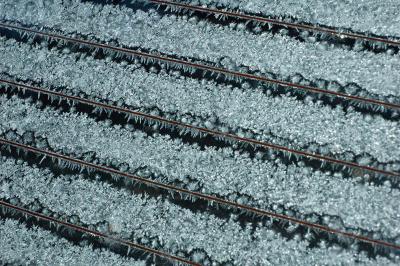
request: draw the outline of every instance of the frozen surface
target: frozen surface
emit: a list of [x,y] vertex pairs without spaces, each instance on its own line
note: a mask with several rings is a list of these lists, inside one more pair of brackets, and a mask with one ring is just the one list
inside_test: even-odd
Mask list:
[[12,5],[3,2],[0,6],[0,18],[19,21],[24,23],[49,27],[71,33],[78,32],[86,35],[95,36],[105,41],[117,39],[120,44],[154,50],[169,54],[196,58],[222,64],[223,67],[234,68],[238,65],[250,66],[260,70],[277,74],[283,77],[292,76],[298,73],[311,80],[324,79],[330,81],[336,81],[342,85],[354,83],[371,92],[382,95],[400,95],[399,85],[400,81],[400,57],[396,56],[333,49],[317,43],[304,43],[285,36],[265,34],[260,36],[244,31],[237,31],[224,27],[220,27],[203,21],[199,22],[189,21],[173,16],[165,16],[161,17],[155,12],[134,11],[125,7],[115,7],[111,5],[102,6],[73,0],[61,4],[61,0],[56,0],[52,3],[45,1],[32,2],[28,5],[26,0]]
[[[4,138],[116,169],[184,189],[369,238],[400,245],[400,191],[394,177],[373,177],[359,169],[343,170],[326,161],[326,166],[270,150],[244,148],[225,137],[198,137],[198,131],[181,128],[139,118],[108,113],[108,118],[98,106],[93,110],[86,104],[71,106],[58,99],[41,97],[31,92],[4,91],[3,85],[0,89],[0,136]],[[108,49],[97,52],[71,48],[71,44],[24,36],[2,30],[0,40],[0,78],[31,84],[103,103],[119,106],[191,125],[337,158],[389,171],[400,172],[400,127],[398,114],[391,109],[377,110],[360,102],[330,101],[327,97],[276,95],[271,84],[251,84],[240,80],[232,82],[212,76],[202,77],[200,72],[180,71],[179,67],[125,57]],[[76,165],[6,150],[0,155],[0,199],[131,241],[208,266],[235,265],[382,265],[399,264],[400,257],[390,250],[375,246],[362,245],[360,250],[344,236],[326,236],[302,225],[284,223],[282,219],[260,221],[249,213],[236,213],[236,208],[225,209],[209,200],[201,201],[194,197],[181,197],[164,190],[128,186],[129,179],[87,172]],[[304,85],[314,80],[322,88],[394,103],[400,99],[400,56],[393,50],[376,53],[336,44],[322,37],[321,42],[312,37],[299,41],[281,31],[276,34],[247,29],[244,24],[219,25],[208,18],[158,12],[142,5],[111,4],[111,1],[45,0],[0,1],[0,21],[70,36],[80,33],[84,39],[158,52],[179,58],[213,65],[235,71],[255,73]],[[294,17],[296,21],[317,24],[369,34],[400,36],[398,1],[341,1],[181,0],[186,3],[214,6],[275,17]],[[85,242],[75,245],[64,238],[65,232],[52,233],[23,220],[19,222],[0,217],[0,262],[18,265],[150,265],[152,261],[136,261],[117,255],[104,242],[103,249],[94,249]],[[368,256],[378,250],[376,257]]]
[[201,82],[197,80],[180,76],[174,77],[165,73],[154,74],[133,66],[125,67],[119,64],[91,58],[79,59],[79,55],[51,52],[44,49],[32,48],[28,45],[8,41],[0,43],[0,69],[14,76],[26,79],[31,77],[48,85],[59,87],[63,86],[84,92],[89,95],[124,103],[134,107],[150,108],[156,107],[163,111],[182,115],[189,114],[202,117],[201,126],[212,128],[218,126],[212,121],[217,119],[223,125],[217,130],[224,131],[224,127],[231,127],[238,134],[238,127],[258,132],[266,142],[277,141],[276,135],[289,141],[278,143],[285,146],[289,143],[299,150],[313,143],[325,146],[333,154],[341,154],[349,150],[358,156],[367,153],[380,162],[397,161],[400,157],[400,150],[391,147],[400,147],[400,126],[398,122],[392,122],[377,116],[363,115],[358,112],[345,111],[341,108],[336,108],[298,101],[291,97],[277,97],[267,96],[260,91],[251,89],[233,89],[227,86]]
[[113,128],[76,114],[59,114],[53,111],[38,111],[35,107],[20,100],[6,101],[2,100],[0,118],[8,121],[0,123],[4,129],[11,128],[15,129],[21,134],[27,131],[33,131],[36,135],[46,137],[52,150],[62,150],[68,153],[95,151],[100,158],[108,158],[127,163],[134,169],[146,165],[150,172],[166,176],[169,181],[180,180],[186,183],[188,176],[196,180],[189,189],[197,190],[200,185],[202,193],[228,195],[232,192],[250,195],[255,198],[254,202],[266,207],[270,204],[282,204],[304,213],[314,212],[341,217],[345,223],[336,222],[328,223],[334,227],[359,227],[382,231],[386,237],[394,237],[400,234],[399,221],[399,207],[396,199],[400,200],[400,192],[386,187],[379,187],[357,184],[353,179],[345,179],[340,175],[329,175],[292,165],[287,167],[283,163],[256,160],[234,153],[231,149],[219,150],[210,147],[203,151],[193,146],[185,145],[178,140],[169,140],[168,136],[147,137],[141,132],[132,132],[119,128]]
[[[18,196],[24,205],[31,203],[35,198],[48,209],[57,213],[78,216],[84,224],[104,224],[107,232],[117,235],[133,235],[137,238],[148,237],[157,239],[157,247],[173,253],[177,250],[189,251],[202,249],[214,261],[221,262],[231,260],[234,264],[259,265],[268,262],[274,264],[312,264],[317,263],[330,264],[331,256],[337,256],[335,261],[343,263],[360,260],[367,264],[376,263],[388,263],[388,260],[377,257],[377,261],[367,259],[362,255],[353,255],[351,251],[336,249],[319,248],[309,249],[306,242],[301,240],[286,240],[273,231],[267,228],[257,228],[253,234],[250,227],[242,228],[233,216],[230,220],[220,219],[206,213],[193,213],[168,202],[156,199],[132,195],[126,191],[116,189],[99,181],[88,181],[78,176],[64,176],[56,178],[48,171],[36,169],[26,166],[18,166],[10,160],[0,162],[0,181],[7,177],[13,177],[10,183],[2,182],[3,187],[8,186],[6,194],[2,193],[2,197]],[[5,222],[17,227],[15,223]],[[277,256],[277,254],[286,254],[286,256]],[[31,252],[30,248],[26,249]]]
[[36,227],[28,228],[24,225],[14,220],[0,220],[0,262],[10,265],[86,265],[100,265],[104,266],[109,265],[122,265],[142,266],[146,265],[144,261],[136,261],[132,259],[127,259],[106,250],[94,249],[88,246],[80,246],[74,245],[66,240],[55,235],[50,232]]
[[191,0],[174,0],[179,2],[198,5],[226,7],[252,13],[269,15],[275,17],[285,17],[290,16],[301,22],[328,26],[381,35],[400,37],[400,18],[399,14],[400,6],[400,2],[396,0],[381,1],[371,0],[365,0],[361,1],[353,0],[344,0],[340,1],[334,0],[255,0]]

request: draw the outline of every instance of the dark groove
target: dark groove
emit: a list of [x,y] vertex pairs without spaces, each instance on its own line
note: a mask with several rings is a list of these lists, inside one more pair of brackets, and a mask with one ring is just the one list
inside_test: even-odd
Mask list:
[[363,236],[334,229],[328,227],[297,219],[284,215],[275,213],[252,207],[216,197],[188,190],[165,184],[145,178],[137,176],[107,167],[98,165],[81,160],[73,158],[53,152],[40,149],[12,141],[0,137],[0,142],[4,145],[10,146],[55,158],[92,169],[94,169],[108,173],[125,177],[135,180],[139,182],[158,187],[164,189],[200,198],[217,203],[251,212],[257,215],[269,217],[305,226],[315,230],[322,231],[331,234],[380,246],[398,251],[400,251],[400,246],[396,245],[396,244],[370,238]]
[[156,116],[146,114],[134,111],[121,107],[112,106],[94,101],[73,96],[66,95],[58,92],[54,92],[31,86],[4,80],[0,80],[1,82],[10,84],[14,86],[24,87],[31,90],[65,98],[94,106],[99,106],[106,109],[118,112],[126,113],[131,115],[144,117],[150,119],[155,120],[175,126],[188,128],[189,129],[193,129],[203,133],[232,139],[236,141],[247,143],[253,145],[258,145],[265,148],[286,152],[303,157],[315,159],[324,162],[324,161],[348,167],[359,169],[365,171],[369,171],[374,173],[396,177],[400,177],[400,173],[382,170],[374,167],[360,165],[356,163],[337,159],[317,154],[293,149],[282,146],[243,137],[240,137],[230,133],[224,133],[195,126],[190,125]]
[[[293,97],[298,100],[304,102],[306,99],[314,103],[319,102],[334,109],[338,106],[342,106],[346,112],[350,110],[365,114],[376,115],[380,116],[389,121],[399,121],[400,115],[397,110],[381,106],[338,97],[299,90],[294,90],[287,87],[249,79],[245,78],[235,79],[222,75],[215,75],[215,73],[197,69],[185,70],[173,65],[167,66],[162,61],[152,60],[143,61],[125,54],[120,54],[117,56],[111,54],[111,58],[108,50],[96,48],[94,51],[90,46],[82,47],[71,42],[66,45],[54,41],[48,40],[44,37],[36,36],[32,39],[28,37],[21,36],[16,31],[4,28],[0,28],[0,34],[18,41],[27,43],[40,45],[44,41],[49,43],[47,50],[55,49],[60,52],[64,47],[70,49],[75,53],[80,54],[85,54],[88,56],[92,56],[96,59],[101,60],[108,58],[117,63],[124,61],[130,64],[139,65],[149,71],[152,69],[162,70],[171,75],[171,71],[178,70],[181,76],[192,79],[212,81],[222,85],[235,87],[245,91],[251,89],[257,89],[265,95],[269,97],[280,97],[284,95]],[[347,86],[358,87],[357,91],[367,97],[384,101],[387,98],[394,98],[397,103],[396,97],[391,95],[383,97],[379,95],[372,94],[365,90],[360,88],[357,84],[352,83],[341,87],[340,91],[345,91]],[[160,53],[161,55],[184,61],[197,62],[206,65],[219,66],[211,62],[199,61],[195,58],[182,58],[170,55]],[[330,83],[330,81],[320,79],[316,81],[307,80],[302,77],[302,81],[318,86],[317,82]],[[264,75],[256,71],[250,71],[247,66],[241,66],[238,68],[243,68],[252,75]],[[139,47],[134,47],[133,50],[138,49],[147,53],[153,52]],[[272,73],[267,73],[268,76],[279,78],[278,76]],[[118,43],[117,39],[109,41],[114,44]],[[242,84],[247,84],[249,88],[243,88]],[[101,41],[91,36],[97,43]],[[293,76],[301,76],[299,73]]]
[[[396,41],[396,37],[388,36],[381,36],[370,34],[370,37],[361,32],[355,32],[350,29],[339,29],[332,27],[321,25],[316,25],[304,22],[289,22],[297,20],[293,17],[286,17],[282,19],[269,15],[249,13],[245,13],[238,10],[230,10],[222,5],[216,8],[211,8],[171,1],[157,0],[149,0],[147,4],[126,0],[83,0],[86,2],[103,5],[109,4],[126,6],[134,11],[141,10],[145,12],[153,8],[162,16],[174,13],[180,15],[186,15],[206,20],[211,23],[227,27],[232,23],[240,24],[244,25],[246,29],[253,34],[258,35],[263,32],[267,32],[273,35],[285,35],[301,42],[307,42],[307,38],[314,37],[316,42],[324,42],[335,46],[335,48],[350,49],[354,49],[357,42],[361,42],[362,50],[366,50],[376,54],[381,53],[388,53],[392,55],[398,54],[400,50],[400,40]],[[375,45],[379,43],[384,45]],[[224,18],[220,19],[221,15]],[[328,34],[328,36],[323,35]]]
[[[202,213],[207,212],[221,219],[228,220],[232,215],[236,215],[236,219],[240,224],[243,230],[248,225],[252,226],[254,231],[259,224],[269,227],[276,233],[289,240],[297,236],[309,243],[308,248],[317,248],[324,240],[329,246],[338,245],[342,248],[348,248],[354,243],[341,240],[323,231],[311,231],[305,226],[296,226],[293,231],[293,224],[283,222],[279,220],[271,220],[265,216],[258,216],[222,205],[211,205],[205,199],[187,200],[182,194],[176,193],[172,194],[147,185],[141,186],[140,183],[136,184],[117,180],[111,175],[94,170],[94,172],[89,172],[83,176],[97,181],[100,175],[101,180],[120,189],[131,189],[136,194],[143,194],[144,192],[151,197],[156,198],[161,195],[163,199],[182,207],[190,210],[194,213]],[[18,152],[18,148],[14,148],[8,151],[6,150],[0,151],[6,156],[10,156],[15,159],[22,158],[34,167],[49,168],[53,172],[61,174],[70,174],[81,175],[80,169],[72,169],[66,165],[62,165],[49,158],[42,159],[40,155],[31,152],[23,153]],[[387,257],[387,251],[364,242],[357,242],[357,251],[367,251],[369,257],[374,258],[378,255]],[[355,228],[345,228],[352,231],[361,232],[364,234],[373,236],[371,232]],[[318,217],[319,222],[322,222],[322,217],[316,213],[309,213],[304,217]],[[282,206],[278,206],[282,213],[287,213],[287,211],[293,211]],[[129,173],[136,172],[133,170],[128,170]],[[241,197],[249,197],[246,195],[238,195]],[[40,161],[38,166],[34,164]],[[108,162],[107,166],[116,167],[110,165]]]
[[[288,156],[284,153],[259,146],[255,147],[249,144],[241,143],[231,143],[228,141],[220,139],[208,134],[199,134],[195,137],[190,133],[183,133],[179,127],[173,127],[159,126],[153,123],[149,120],[140,121],[136,120],[127,121],[126,114],[114,111],[110,113],[105,112],[97,113],[92,105],[82,104],[78,102],[72,103],[64,99],[60,98],[61,101],[57,100],[52,100],[44,93],[38,94],[29,90],[9,90],[6,94],[9,97],[16,95],[21,98],[35,101],[40,110],[46,106],[52,106],[54,110],[65,112],[72,112],[72,109],[77,112],[85,113],[97,122],[100,121],[108,121],[113,125],[119,125],[129,130],[139,130],[146,133],[149,137],[155,134],[167,135],[174,139],[180,139],[184,144],[191,145],[199,145],[200,149],[204,151],[207,147],[221,148],[230,147],[235,151],[242,153],[246,153],[251,159],[266,160],[272,162],[278,157],[281,163],[285,165],[295,164],[310,167],[314,170],[324,171],[322,172],[330,171],[343,173],[343,178],[347,180],[357,176],[359,184],[366,184],[380,186],[388,181],[393,189],[400,189],[400,179],[395,179],[380,175],[364,175],[364,173],[359,171],[353,171],[352,168],[337,168],[330,164],[323,164],[319,161],[303,157],[296,158],[292,156]],[[261,153],[262,157],[258,157]]]
[[[376,53],[385,52],[385,49],[377,49],[372,46],[373,42],[379,42],[389,46],[389,48],[394,49],[394,53],[398,54],[399,50],[400,40],[390,40],[390,38],[395,39],[395,37],[389,36],[384,36],[384,37],[372,34],[368,36],[362,33],[352,32],[349,28],[344,31],[341,29],[337,29],[333,27],[316,25],[308,23],[296,23],[284,21],[285,20],[295,20],[294,18],[288,17],[282,20],[270,16],[266,17],[262,15],[250,14],[245,14],[239,10],[229,11],[216,8],[210,8],[175,2],[176,1],[154,0],[149,0],[149,2],[166,6],[173,6],[179,8],[188,10],[199,13],[205,13],[219,15],[223,15],[231,18],[235,18],[244,21],[250,21],[262,23],[269,23],[281,29],[287,29],[289,28],[297,30],[317,32],[330,34],[333,37],[339,40],[344,38],[348,39],[341,42],[352,42],[349,40],[360,40],[372,42],[368,47],[368,49]],[[120,3],[124,3],[124,1],[120,1]]]
[[0,205],[7,208],[12,209],[26,215],[48,222],[52,222],[56,223],[60,225],[81,233],[90,235],[95,237],[109,240],[114,241],[122,245],[136,249],[156,255],[161,257],[190,265],[200,265],[190,261],[159,251],[125,240],[121,239],[80,226],[72,224],[71,223],[46,216],[37,212],[31,211],[27,209],[16,206],[1,200],[0,201]]
[[386,102],[374,99],[351,95],[344,93],[331,91],[307,85],[296,84],[286,81],[278,80],[251,74],[234,71],[217,67],[204,65],[194,62],[186,61],[158,55],[131,49],[129,48],[118,47],[109,45],[60,35],[51,33],[47,33],[25,27],[2,23],[0,23],[0,27],[27,32],[49,38],[61,40],[68,42],[77,43],[94,47],[98,49],[107,49],[122,53],[129,54],[135,57],[146,58],[150,60],[159,60],[168,63],[183,65],[187,67],[209,72],[228,77],[233,77],[239,79],[250,79],[250,80],[275,84],[279,86],[290,87],[296,90],[311,92],[313,93],[330,95],[332,97],[339,97],[351,100],[362,102],[379,106],[383,108],[387,108],[400,109],[400,104]]

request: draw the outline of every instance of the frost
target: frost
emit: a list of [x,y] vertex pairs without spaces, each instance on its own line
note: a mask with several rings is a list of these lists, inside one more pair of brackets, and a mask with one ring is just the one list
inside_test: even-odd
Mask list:
[[300,73],[309,80],[323,79],[337,82],[343,85],[354,83],[371,92],[386,96],[391,94],[399,96],[400,72],[395,70],[400,69],[400,62],[399,57],[382,54],[362,53],[351,51],[332,49],[324,50],[318,49],[318,43],[303,43],[284,36],[265,34],[260,36],[243,31],[234,31],[230,29],[207,23],[200,24],[192,23],[175,16],[160,16],[154,11],[150,10],[146,12],[139,10],[135,12],[128,8],[122,6],[104,5],[95,5],[74,0],[62,3],[58,0],[53,3],[46,2],[46,8],[41,8],[40,4],[30,4],[31,10],[27,11],[25,1],[21,1],[12,6],[0,2],[0,18],[13,21],[18,21],[31,25],[46,26],[64,31],[68,33],[78,32],[86,35],[95,36],[105,41],[117,39],[119,44],[131,47],[139,47],[168,54],[199,59],[216,63],[220,62],[223,58],[228,57],[238,66],[242,65],[256,68],[262,72],[272,72],[283,77]]
[[[200,119],[201,126],[231,133],[245,137],[255,137],[243,135],[238,129],[242,128],[257,132],[261,140],[291,147],[299,150],[315,141],[321,145],[327,144],[326,149],[333,154],[341,154],[348,150],[358,154],[368,153],[381,162],[397,161],[400,156],[400,150],[391,148],[400,145],[400,126],[398,122],[391,122],[377,116],[366,116],[354,111],[345,111],[340,108],[333,109],[327,106],[320,106],[315,103],[304,103],[296,100],[292,97],[269,97],[257,90],[243,90],[213,83],[203,84],[195,79],[171,77],[165,73],[152,74],[137,66],[131,65],[127,68],[116,63],[109,63],[91,58],[79,59],[79,55],[62,55],[42,49],[32,48],[26,44],[16,44],[12,41],[1,42],[0,67],[9,69],[8,73],[18,78],[40,80],[50,87],[67,87],[72,91],[81,91],[92,97],[120,102],[138,108],[158,108],[162,111],[179,115],[184,123],[195,123],[185,118],[185,114],[192,114]],[[216,128],[217,123],[222,126]],[[278,139],[283,137],[286,141]]]
[[[242,228],[239,223],[233,220],[223,220],[206,213],[195,213],[177,206],[168,202],[144,196],[138,196],[130,193],[125,190],[120,190],[98,181],[89,181],[78,176],[65,176],[55,177],[49,172],[27,166],[17,166],[12,160],[0,161],[0,180],[7,176],[12,176],[12,194],[20,198],[22,205],[32,204],[34,197],[46,208],[61,214],[77,216],[85,224],[97,224],[97,230],[102,230],[108,233],[114,233],[123,238],[133,234],[135,239],[151,239],[156,248],[177,254],[180,249],[189,253],[194,250],[205,250],[207,255],[215,262],[233,261],[235,264],[258,265],[267,260],[274,264],[281,263],[292,263],[304,265],[326,262],[331,260],[335,253],[325,247],[309,249],[306,242],[301,240],[285,240],[268,228],[258,227],[253,235],[250,227]],[[361,258],[367,263],[390,262],[386,259],[378,257],[376,261],[367,259],[350,251],[342,250],[338,255],[336,262],[353,262]],[[116,219],[122,226],[121,232],[108,232]],[[192,257],[197,260],[201,260],[205,257],[195,251]],[[59,187],[63,187],[63,193],[59,192]],[[151,245],[150,241],[144,241],[146,245]],[[3,237],[9,234],[0,234]]]
[[317,24],[347,29],[380,35],[396,36],[400,37],[400,20],[398,14],[398,10],[400,10],[400,3],[396,0],[391,0],[382,2],[373,0],[353,1],[316,0],[310,1],[303,0],[299,1],[287,0],[282,1],[270,0],[243,0],[239,1],[233,0],[174,0],[177,2],[214,7],[216,6],[225,8],[236,9],[247,12],[266,15],[279,18],[289,16],[294,17],[297,21],[302,22]]
[[[194,69],[189,62],[260,76],[396,104],[400,98],[400,59],[397,48],[392,49],[381,43],[367,42],[343,43],[325,34],[312,36],[306,31],[295,33],[285,28],[262,30],[270,25],[235,23],[220,24],[197,14],[157,11],[145,0],[104,1],[72,0],[0,1],[0,21],[37,30],[144,52],[147,56],[137,56],[110,48],[88,47],[78,42],[36,35],[31,32],[1,26],[0,49],[0,77],[86,99],[188,124],[191,128],[140,115],[95,106],[91,115],[88,101],[83,104],[54,95],[32,99],[36,94],[25,89],[0,83],[0,137],[65,156],[61,159],[0,143],[0,199],[46,215],[206,265],[345,265],[349,264],[386,265],[400,263],[398,254],[384,245],[361,245],[350,237],[316,231],[309,226],[289,222],[282,218],[258,217],[255,211],[245,210],[235,203],[395,245],[400,244],[400,189],[395,177],[370,176],[359,169],[338,169],[330,162],[320,168],[305,159],[292,159],[291,154],[253,147],[255,156],[242,147],[242,143],[217,134],[212,138],[195,127],[208,129],[324,155],[388,171],[400,171],[400,135],[399,114],[380,105],[370,105],[360,101],[348,101],[320,94],[306,94],[300,89],[293,98],[292,88],[283,89],[276,84],[252,81],[235,75]],[[378,1],[323,1],[221,0],[176,0],[182,2],[264,15],[290,22],[302,22],[332,26],[339,30],[399,36],[398,4],[391,0],[383,4]],[[41,228],[3,218],[0,222],[0,264],[59,265],[150,265],[151,261],[135,261],[103,249],[94,249],[83,240],[78,247],[60,236],[74,231],[52,233]],[[67,159],[80,159],[104,168],[96,170]],[[230,202],[229,207],[208,199],[200,200],[203,194]],[[168,185],[171,191],[153,185],[143,186],[143,179]],[[187,64],[161,60],[157,56],[186,60]],[[139,177],[130,179],[113,168]],[[173,187],[194,193],[175,193]]]
[[65,239],[57,237],[49,232],[39,228],[28,228],[24,225],[16,221],[15,220],[0,220],[0,241],[1,245],[0,260],[2,263],[16,265],[105,265],[142,265],[146,265],[144,261],[136,261],[132,259],[123,258],[109,251],[101,249],[94,249],[88,246],[77,246],[72,244]]
[[[356,180],[344,179],[339,175],[314,171],[309,168],[292,165],[287,166],[279,162],[256,160],[249,158],[244,154],[232,153],[231,149],[219,150],[209,146],[203,151],[196,147],[177,143],[166,136],[147,136],[139,131],[118,130],[107,127],[103,122],[97,123],[83,115],[73,114],[59,114],[51,109],[39,111],[32,105],[17,99],[7,100],[3,98],[0,107],[0,124],[7,128],[14,126],[18,132],[33,131],[36,136],[41,136],[46,138],[52,150],[62,150],[74,154],[79,150],[83,153],[90,151],[95,152],[105,163],[111,159],[117,162],[112,164],[126,163],[133,169],[146,166],[147,170],[159,176],[160,174],[168,179],[161,182],[185,181],[187,175],[201,184],[203,193],[227,196],[232,192],[250,195],[264,208],[268,208],[268,203],[277,203],[291,206],[301,213],[316,213],[342,217],[346,227],[359,227],[370,230],[383,232],[386,237],[397,236],[400,232],[398,220],[399,207],[397,203],[400,199],[400,190],[357,184]],[[149,176],[143,171],[137,175]]]

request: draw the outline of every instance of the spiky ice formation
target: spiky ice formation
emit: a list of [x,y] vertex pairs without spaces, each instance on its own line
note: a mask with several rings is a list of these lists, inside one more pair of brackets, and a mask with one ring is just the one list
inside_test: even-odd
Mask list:
[[131,259],[124,258],[107,250],[99,249],[95,249],[89,246],[78,246],[43,229],[36,227],[29,228],[25,225],[14,220],[7,219],[5,220],[0,220],[0,240],[1,246],[0,261],[6,265],[104,265],[133,265],[142,266],[146,265],[144,261],[138,261]]
[[283,1],[267,0],[246,0],[242,1],[230,0],[173,0],[176,2],[204,6],[234,9],[236,10],[258,14],[262,14],[278,18],[282,18],[292,17],[299,22],[323,25],[339,28],[365,32],[369,34],[383,35],[400,37],[400,21],[398,17],[398,10],[400,10],[400,2],[393,0],[383,2],[371,0],[357,1],[334,1],[318,0],[308,1],[304,0],[298,1],[287,0]]
[[188,21],[176,16],[160,16],[154,9],[145,12],[141,10],[133,11],[129,8],[110,5],[94,5],[90,3],[83,3],[77,0],[67,2],[58,0],[51,3],[47,1],[29,2],[25,0],[13,5],[0,2],[0,18],[32,25],[44,26],[61,30],[67,33],[72,33],[76,32],[98,38],[104,41],[116,40],[119,44],[131,47],[140,47],[173,55],[194,58],[218,63],[224,67],[236,69],[242,65],[257,69],[264,73],[271,72],[283,78],[300,74],[309,80],[315,81],[321,79],[335,81],[344,86],[350,83],[355,83],[373,93],[386,96],[399,96],[400,73],[396,70],[400,68],[400,60],[398,56],[393,57],[385,54],[359,53],[354,51],[336,50],[317,43],[303,43],[284,36],[265,34],[260,36],[244,31],[233,31],[229,28],[221,27],[203,21],[199,22],[195,20]]
[[[117,125],[113,128],[103,122],[98,123],[84,115],[61,113],[48,109],[39,111],[35,106],[16,98],[9,100],[2,98],[0,109],[1,118],[0,127],[4,133],[7,129],[14,129],[21,135],[28,131],[33,131],[36,136],[47,138],[40,147],[64,152],[73,156],[83,157],[86,152],[95,152],[97,157],[103,161],[113,160],[113,166],[118,168],[121,163],[127,163],[132,171],[144,166],[148,170],[139,172],[139,175],[148,176],[152,173],[163,182],[182,183],[190,189],[208,194],[217,194],[228,198],[234,192],[250,196],[254,199],[244,203],[274,210],[280,204],[297,212],[300,217],[310,214],[310,220],[313,212],[331,217],[337,216],[341,219],[327,218],[327,225],[337,228],[361,228],[382,233],[385,238],[397,237],[400,233],[396,216],[398,212],[397,200],[400,196],[399,190],[384,186],[374,186],[359,184],[357,180],[346,177],[339,173],[325,173],[305,167],[281,164],[279,157],[269,161],[254,159],[234,151],[230,148],[218,149],[211,147],[202,150],[194,145],[186,145],[178,139],[172,140],[167,136],[148,136],[140,131],[130,132]],[[234,197],[233,200],[240,201],[244,199]]]
[[[287,240],[266,226],[256,226],[254,235],[250,226],[241,227],[239,222],[233,216],[227,220],[218,218],[205,212],[192,212],[162,199],[156,199],[145,195],[139,196],[122,189],[117,189],[99,181],[90,181],[75,175],[67,175],[56,177],[47,169],[33,168],[25,164],[19,165],[9,159],[2,159],[0,163],[0,178],[3,187],[8,187],[0,196],[7,199],[17,197],[22,205],[37,206],[43,211],[49,212],[69,217],[74,216],[79,223],[94,225],[99,230],[106,233],[126,238],[140,239],[157,249],[161,249],[173,254],[184,252],[193,258],[201,254],[199,264],[210,265],[209,257],[212,262],[231,262],[235,265],[245,263],[249,265],[259,265],[268,261],[273,264],[280,263],[312,264],[318,262],[329,262],[333,254],[338,254],[336,258],[338,262],[352,262],[360,260],[367,264],[376,263],[392,263],[386,259],[378,256],[375,260],[369,259],[363,254],[355,254],[351,251],[344,250],[337,246],[309,248],[306,240],[295,239]],[[286,254],[283,258],[280,254]]]
[[[33,48],[26,44],[10,40],[1,42],[0,69],[18,78],[37,80],[50,87],[68,87],[70,94],[76,95],[82,92],[95,99],[105,99],[136,108],[158,109],[164,112],[176,114],[182,122],[220,131],[273,143],[301,150],[309,149],[315,152],[323,154],[339,155],[349,152],[359,156],[366,154],[371,157],[369,164],[376,162],[385,163],[398,160],[400,156],[400,150],[391,148],[400,145],[400,123],[390,121],[378,116],[364,115],[354,111],[346,111],[339,107],[333,108],[310,102],[302,102],[288,96],[276,97],[268,96],[259,90],[234,88],[224,85],[218,85],[213,82],[204,82],[181,76],[174,77],[165,73],[152,73],[139,66],[124,66],[120,64],[91,58],[80,58],[79,54],[62,54],[45,49]],[[243,133],[241,129],[249,130],[252,134]],[[188,117],[187,113],[196,118]]]

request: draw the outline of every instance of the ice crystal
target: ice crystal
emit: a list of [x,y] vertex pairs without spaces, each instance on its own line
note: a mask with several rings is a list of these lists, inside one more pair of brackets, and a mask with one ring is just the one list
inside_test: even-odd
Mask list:
[[[118,130],[107,127],[103,122],[98,123],[82,115],[72,114],[58,114],[50,109],[39,111],[32,105],[18,99],[8,100],[2,98],[0,124],[8,128],[15,127],[18,132],[33,131],[36,136],[45,137],[53,150],[65,150],[70,154],[80,149],[82,154],[89,151],[95,152],[99,158],[117,160],[113,165],[126,162],[133,170],[144,166],[152,172],[161,174],[171,182],[178,180],[185,182],[187,176],[193,178],[202,185],[202,192],[211,194],[228,195],[232,191],[250,195],[257,201],[261,201],[261,206],[267,207],[268,203],[279,203],[293,207],[300,212],[327,214],[341,217],[346,227],[359,227],[382,231],[387,237],[396,236],[400,233],[396,218],[399,209],[394,199],[400,197],[400,192],[383,186],[371,186],[358,184],[357,180],[345,179],[339,175],[317,171],[294,165],[284,165],[277,160],[273,161],[253,160],[244,154],[232,153],[229,148],[225,151],[208,146],[204,151],[195,146],[177,144],[167,136],[146,136],[139,131],[132,132],[122,129]],[[146,176],[143,170],[137,174]]]

